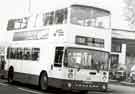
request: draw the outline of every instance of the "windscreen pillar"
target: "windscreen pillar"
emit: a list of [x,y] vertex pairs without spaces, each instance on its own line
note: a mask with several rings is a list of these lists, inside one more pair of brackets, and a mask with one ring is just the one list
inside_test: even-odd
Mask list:
[[120,60],[119,58],[119,63],[121,64],[125,64],[126,62],[125,63],[126,59],[126,47],[127,45],[126,44],[122,44],[121,47],[121,54],[119,56]]

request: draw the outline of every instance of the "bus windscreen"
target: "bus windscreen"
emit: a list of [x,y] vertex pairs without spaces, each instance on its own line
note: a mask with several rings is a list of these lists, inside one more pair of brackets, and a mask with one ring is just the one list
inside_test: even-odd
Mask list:
[[70,48],[65,51],[64,65],[65,67],[78,68],[83,69],[87,69],[98,70],[96,69],[101,70],[108,70],[108,63],[109,57],[109,53],[95,50],[81,49]]

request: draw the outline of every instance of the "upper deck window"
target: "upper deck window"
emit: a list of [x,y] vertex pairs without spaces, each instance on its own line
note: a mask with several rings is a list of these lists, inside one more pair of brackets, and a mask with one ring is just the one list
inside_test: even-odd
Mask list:
[[110,16],[109,18],[110,14],[109,11],[107,11],[105,10],[92,7],[84,6],[74,5],[72,6],[71,7],[71,16],[70,14],[71,23],[74,24],[82,26],[86,26],[88,27],[90,26],[102,28],[109,28],[110,20]]
[[48,25],[57,24],[63,24],[67,23],[67,8],[63,9],[62,9],[50,12],[46,13],[43,14],[43,24],[44,26]]
[[63,24],[67,22],[67,9],[60,9],[62,10],[57,10],[55,13],[55,24]]
[[28,17],[23,17],[25,18],[15,19],[10,19],[8,22],[7,30],[14,30],[19,29],[23,29],[27,28],[28,24]]
[[44,25],[49,25],[53,24],[54,16],[54,12],[47,12],[49,13],[45,13],[43,16],[43,20],[44,24],[43,22]]

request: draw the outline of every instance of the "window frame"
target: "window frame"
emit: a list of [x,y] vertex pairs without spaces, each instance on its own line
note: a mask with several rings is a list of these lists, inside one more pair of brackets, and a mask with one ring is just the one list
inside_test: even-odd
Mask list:
[[[54,67],[62,67],[63,65],[64,52],[64,47],[56,47],[55,50],[54,61],[54,65],[53,63]],[[62,53],[61,58],[60,56],[61,59],[59,63],[59,60],[56,64],[56,60],[57,56],[56,58],[57,51],[61,51]],[[61,53],[60,52],[60,54],[61,54]]]

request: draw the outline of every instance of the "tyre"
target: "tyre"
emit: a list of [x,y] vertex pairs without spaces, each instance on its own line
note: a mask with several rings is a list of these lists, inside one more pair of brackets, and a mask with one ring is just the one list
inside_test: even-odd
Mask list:
[[43,72],[44,73],[41,73],[39,81],[39,85],[40,89],[44,91],[48,89],[48,78],[47,73]]
[[14,75],[14,71],[12,67],[11,67],[8,72],[8,83],[11,83],[9,84],[13,83]]
[[88,91],[83,90],[78,93],[80,94],[88,94]]

